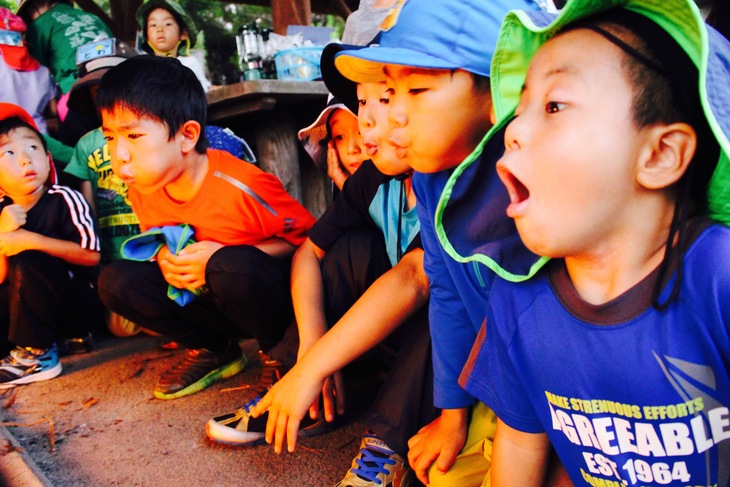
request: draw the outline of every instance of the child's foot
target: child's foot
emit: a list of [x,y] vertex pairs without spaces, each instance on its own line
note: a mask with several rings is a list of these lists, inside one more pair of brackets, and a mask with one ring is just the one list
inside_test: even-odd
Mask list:
[[159,399],[174,399],[198,392],[218,381],[235,375],[244,369],[246,365],[246,357],[242,353],[240,348],[235,341],[231,341],[226,350],[218,353],[203,349],[194,349],[188,350],[184,359],[161,376],[154,389],[154,396]]
[[335,487],[390,487],[406,485],[404,481],[410,469],[401,456],[396,453],[374,434],[366,434],[362,441],[359,453],[353,460],[350,468],[344,478]]
[[[268,411],[257,418],[251,417],[251,411],[264,395],[258,395],[252,400],[248,402],[234,412],[212,418],[206,424],[206,433],[208,437],[217,442],[233,445],[246,446],[251,446],[265,442],[265,430],[268,417]],[[324,412],[320,410],[317,419],[312,420],[307,413],[300,423],[298,437],[306,437],[320,435],[330,431],[335,425],[324,420]]]
[[52,379],[60,374],[62,370],[61,362],[59,362],[57,350],[55,344],[48,349],[34,349],[17,347],[10,351],[9,355],[0,361],[0,389],[4,389],[24,384]]

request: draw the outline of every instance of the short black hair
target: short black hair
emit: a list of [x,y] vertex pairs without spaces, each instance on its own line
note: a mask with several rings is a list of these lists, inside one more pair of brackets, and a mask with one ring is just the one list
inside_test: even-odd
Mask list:
[[110,112],[117,108],[126,108],[140,116],[144,116],[160,121],[168,126],[170,140],[174,137],[184,123],[191,120],[200,123],[201,133],[195,148],[196,152],[204,154],[208,146],[205,130],[207,115],[207,98],[205,92],[193,71],[183,65],[175,58],[144,55],[129,59],[112,68],[102,77],[96,99],[97,109],[101,112],[106,111]]
[[7,118],[0,120],[0,137],[9,134],[13,130],[20,128],[26,128],[34,132],[40,141],[45,152],[49,153],[47,143],[44,137],[34,126],[17,116],[12,116]]

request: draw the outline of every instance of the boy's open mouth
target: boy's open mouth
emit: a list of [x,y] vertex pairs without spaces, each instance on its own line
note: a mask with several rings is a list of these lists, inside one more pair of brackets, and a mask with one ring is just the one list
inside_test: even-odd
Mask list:
[[527,187],[511,172],[502,166],[498,166],[498,173],[500,178],[507,189],[510,200],[510,204],[507,209],[508,216],[513,217],[518,215],[524,208],[525,204],[529,199],[530,193]]

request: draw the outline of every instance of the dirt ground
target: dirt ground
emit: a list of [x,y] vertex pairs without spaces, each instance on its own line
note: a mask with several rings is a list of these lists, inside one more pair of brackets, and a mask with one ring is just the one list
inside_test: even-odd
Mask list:
[[122,339],[109,337],[98,339],[96,349],[88,354],[61,358],[64,372],[56,379],[13,389],[0,396],[0,418],[25,452],[55,486],[254,486],[258,487],[286,485],[319,486],[333,485],[343,477],[357,451],[364,428],[361,424],[351,423],[325,435],[300,440],[296,453],[277,456],[269,446],[233,447],[216,444],[205,437],[204,424],[210,417],[233,410],[254,395],[246,386],[256,380],[259,367],[254,341],[242,343],[250,364],[245,372],[194,395],[170,401],[157,400],[151,395],[154,383],[165,368],[177,362],[180,352],[160,349],[161,338],[139,336]]

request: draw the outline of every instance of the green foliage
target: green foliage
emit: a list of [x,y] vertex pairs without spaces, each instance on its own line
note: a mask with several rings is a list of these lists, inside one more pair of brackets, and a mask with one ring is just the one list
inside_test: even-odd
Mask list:
[[237,55],[235,37],[236,30],[243,25],[257,22],[260,27],[272,27],[271,9],[266,7],[243,5],[206,0],[178,0],[191,17],[204,36],[207,66],[214,84],[221,84],[224,80],[229,83],[238,80],[240,75],[236,63]]
[[13,12],[15,12],[17,8],[17,4],[15,1],[9,0],[0,0],[0,7],[4,7],[7,8]]
[[[203,49],[206,53],[206,62],[213,84],[222,84],[224,79],[229,83],[239,80],[240,74],[237,65],[237,56],[235,35],[238,28],[247,24],[256,23],[260,28],[272,27],[271,9],[267,7],[227,3],[222,1],[204,0],[177,0],[193,20],[200,33],[194,48]],[[333,27],[340,38],[344,25],[344,20],[337,16],[327,15],[314,15],[313,24]],[[101,9],[110,14],[110,0],[93,0]],[[14,6],[10,9],[15,10],[15,3],[20,0],[0,0],[0,5],[9,4]]]

